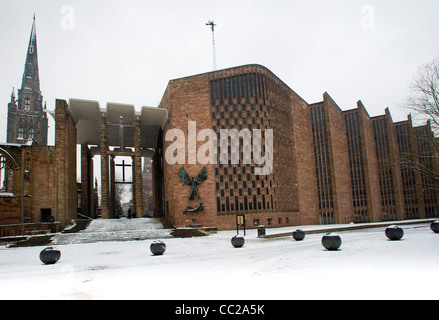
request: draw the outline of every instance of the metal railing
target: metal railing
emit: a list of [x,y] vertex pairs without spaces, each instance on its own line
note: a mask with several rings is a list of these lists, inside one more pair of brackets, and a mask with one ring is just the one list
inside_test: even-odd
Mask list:
[[34,235],[51,233],[55,233],[59,232],[59,226],[60,222],[56,221],[57,222],[46,222],[30,223],[16,224],[4,225],[0,225],[0,238],[8,238],[13,237]]

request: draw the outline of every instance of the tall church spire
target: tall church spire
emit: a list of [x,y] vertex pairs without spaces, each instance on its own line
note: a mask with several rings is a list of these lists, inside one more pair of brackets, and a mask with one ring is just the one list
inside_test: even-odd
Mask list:
[[37,47],[36,26],[36,19],[34,14],[32,27],[29,42],[26,59],[25,67],[23,75],[22,90],[26,90],[32,89],[33,91],[40,92],[39,76],[38,61]]
[[48,121],[40,88],[38,61],[36,29],[36,20],[34,13],[33,21],[26,57],[21,89],[18,90],[18,98],[15,100],[15,89],[11,96],[11,101],[8,106],[7,143],[13,143],[24,144],[31,140],[40,145],[47,145]]

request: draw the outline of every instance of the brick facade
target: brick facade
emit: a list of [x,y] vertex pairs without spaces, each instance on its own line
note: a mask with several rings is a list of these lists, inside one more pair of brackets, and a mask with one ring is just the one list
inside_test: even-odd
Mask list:
[[[249,65],[182,78],[170,81],[159,106],[168,111],[168,125],[157,129],[158,134],[152,157],[152,181],[154,212],[157,217],[169,217],[177,227],[215,227],[219,229],[235,229],[237,214],[246,214],[247,228],[255,228],[260,225],[279,227],[309,224],[353,223],[437,217],[439,213],[439,197],[428,176],[402,165],[406,159],[415,159],[431,170],[437,170],[439,164],[431,157],[436,152],[431,143],[434,138],[429,123],[420,127],[413,127],[410,119],[394,124],[388,108],[382,116],[370,117],[360,100],[354,109],[342,111],[328,93],[324,93],[322,101],[310,105],[264,66]],[[65,101],[57,99],[55,114],[55,147],[6,144],[2,147],[16,160],[17,169],[4,169],[3,177],[8,177],[5,189],[0,194],[0,224],[21,223],[21,187],[26,198],[23,203],[25,221],[38,222],[50,215],[64,226],[76,217],[77,203],[76,158],[77,138],[77,120]],[[101,154],[101,202],[103,218],[115,218],[114,157],[121,155],[133,157],[133,203],[135,212],[143,212],[141,159],[147,148],[142,146],[141,114],[136,114],[132,126],[134,152],[110,150],[108,114],[95,106],[99,116],[95,123],[100,135],[90,144],[99,146],[92,151],[86,144],[81,146],[82,196],[81,207],[91,212],[93,193],[93,154]],[[190,177],[196,177],[206,166],[207,178],[198,188],[201,199],[189,200],[190,186],[183,186],[178,173],[183,166]],[[198,208],[201,200],[204,211],[184,213],[189,207]],[[182,163],[168,161],[180,153],[184,156]],[[232,145],[234,129],[240,135]],[[208,156],[212,156],[207,163],[199,161]],[[183,135],[183,139],[176,135],[176,129]],[[216,145],[208,145],[207,141],[216,141]],[[23,159],[25,169],[21,183]],[[256,174],[263,168],[266,174]],[[226,154],[220,153],[225,145]]]
[[[190,205],[196,208],[199,204],[196,200],[189,204],[187,199],[189,196],[189,186],[183,188],[182,184],[179,180],[179,169],[183,166],[179,165],[169,165],[167,161],[163,161],[164,191],[164,200],[166,212],[170,212],[172,218],[177,226],[198,225],[212,226],[216,225],[217,210],[216,209],[216,202],[215,181],[214,179],[216,166],[210,164],[204,165],[198,163],[184,165],[185,169],[189,176],[197,176],[205,165],[207,169],[208,180],[198,187],[199,192],[204,203],[204,210],[202,214],[175,214],[178,212],[182,212]],[[188,121],[197,121],[197,135],[200,129],[211,128],[210,107],[210,89],[208,74],[179,80],[171,81],[165,93],[159,108],[165,108],[171,116],[167,128],[177,128],[182,130],[185,134],[185,146],[188,146]],[[189,152],[195,149],[190,149],[185,151],[185,163],[189,163]],[[163,150],[165,150],[173,143],[164,141]],[[196,145],[189,146],[196,149],[204,143],[197,142]],[[159,162],[154,159],[154,163]],[[166,137],[167,129],[164,134]]]
[[[25,223],[34,223],[55,221],[59,222],[61,227],[67,226],[72,220],[77,218],[78,199],[77,195],[76,156],[76,127],[71,117],[67,111],[67,102],[57,99],[55,115],[56,120],[55,135],[56,146],[40,146],[36,144],[19,145],[15,144],[3,144],[1,148],[10,154],[17,164],[16,170],[12,170],[7,174],[12,176],[8,184],[8,191],[0,194],[0,225],[5,225]],[[22,211],[22,194],[23,196],[23,214]]]
[[[258,65],[248,65],[174,80],[170,81],[159,107],[168,109],[170,119],[164,137],[174,129],[182,130],[185,140],[178,143],[176,139],[164,142],[164,154],[169,147],[175,152],[184,150],[184,169],[195,178],[203,167],[207,167],[208,179],[198,188],[205,210],[197,213],[183,213],[188,206],[197,207],[197,200],[188,201],[190,186],[183,187],[179,179],[179,171],[183,164],[179,163],[171,164],[163,160],[165,215],[171,217],[177,227],[201,226],[234,229],[236,214],[246,214],[247,227],[255,227],[261,224],[276,227],[303,224],[322,224],[381,221],[408,218],[404,201],[404,184],[408,182],[402,178],[398,145],[397,124],[393,123],[388,108],[383,116],[371,118],[360,100],[355,109],[343,111],[326,92],[321,102],[309,104],[267,69]],[[258,168],[253,155],[250,163],[244,163],[243,158],[246,150],[255,151],[254,145],[243,137],[239,137],[239,149],[229,145],[226,162],[221,162],[221,130],[237,129],[236,131],[261,129],[263,138],[269,129],[273,129],[273,170],[268,175],[256,176],[255,172]],[[205,144],[206,140],[196,141],[202,129],[212,129],[217,135],[216,162],[202,164],[191,157]],[[429,214],[437,217],[439,213],[436,192],[432,191],[429,195],[422,194],[423,200],[430,205]],[[413,130],[421,135],[432,130],[418,128]],[[234,153],[238,153],[240,162],[236,164],[232,160]],[[262,137],[261,142],[263,154],[267,145]]]
[[10,189],[7,191],[14,196],[0,196],[0,225],[19,224],[22,222],[21,200],[23,184],[23,222],[41,222],[45,215],[50,215],[56,220],[56,174],[53,169],[55,165],[55,147],[36,146],[25,145],[21,146],[4,144],[2,148],[12,155],[17,164],[17,169],[12,171]]
[[72,219],[76,219],[77,215],[77,173],[76,169],[77,143],[77,134],[76,127],[71,117],[67,111],[68,106],[65,100],[56,100],[56,107],[55,146],[55,156],[56,160],[52,169],[56,174],[57,179],[56,186],[56,218],[65,227]]

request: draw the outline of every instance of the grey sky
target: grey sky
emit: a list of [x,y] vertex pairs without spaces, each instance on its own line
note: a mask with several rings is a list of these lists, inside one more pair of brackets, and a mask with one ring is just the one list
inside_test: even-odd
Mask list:
[[[41,89],[49,109],[54,109],[55,99],[81,98],[100,101],[102,107],[108,102],[130,103],[138,106],[158,106],[169,80],[212,70],[212,56],[211,33],[205,23],[212,18],[217,23],[216,36],[217,65],[219,69],[252,63],[262,64],[272,71],[309,103],[321,101],[323,92],[327,91],[343,110],[354,108],[360,98],[372,116],[383,114],[386,107],[390,107],[394,121],[404,120],[409,111],[399,109],[398,104],[406,97],[408,85],[420,65],[430,60],[439,53],[439,1],[431,0],[414,1],[402,0],[361,1],[335,0],[287,1],[246,0],[220,1],[149,1],[131,0],[119,1],[0,0],[0,141],[6,141],[7,104],[13,87],[20,87],[34,11],[37,19],[37,33]],[[374,28],[363,28],[369,26],[370,8],[374,11]],[[73,8],[74,26],[67,19]]]

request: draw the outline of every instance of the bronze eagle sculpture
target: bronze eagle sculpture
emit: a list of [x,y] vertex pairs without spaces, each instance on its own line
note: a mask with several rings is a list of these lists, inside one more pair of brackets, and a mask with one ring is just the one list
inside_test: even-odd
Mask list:
[[204,210],[204,206],[198,191],[198,185],[202,184],[207,178],[207,170],[205,166],[196,178],[189,176],[183,166],[179,171],[179,178],[182,183],[183,181],[183,187],[187,185],[191,186],[189,201],[194,200],[197,196],[200,201],[199,207],[195,208],[188,206],[184,212],[185,213],[196,213]]
[[184,168],[185,167],[181,167],[179,173],[179,178],[182,183],[183,181],[183,186],[190,185],[191,187],[189,200],[193,200],[197,197],[201,200],[198,190],[197,186],[203,183],[207,178],[207,171],[206,167],[203,167],[203,168],[197,177],[198,178],[191,177],[188,175]]

